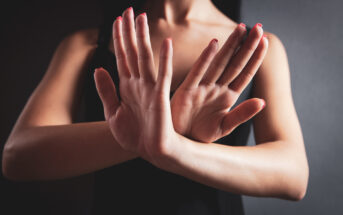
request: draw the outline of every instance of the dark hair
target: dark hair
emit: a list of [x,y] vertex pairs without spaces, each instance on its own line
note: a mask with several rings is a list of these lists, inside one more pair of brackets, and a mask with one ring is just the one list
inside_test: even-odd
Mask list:
[[[142,7],[144,0],[126,0],[122,1],[108,0],[101,0],[103,11],[103,24],[107,25],[111,25],[116,17],[122,14],[123,11],[127,8],[131,6],[136,10]],[[236,22],[240,22],[241,16],[241,0],[212,0],[215,6],[231,19]]]

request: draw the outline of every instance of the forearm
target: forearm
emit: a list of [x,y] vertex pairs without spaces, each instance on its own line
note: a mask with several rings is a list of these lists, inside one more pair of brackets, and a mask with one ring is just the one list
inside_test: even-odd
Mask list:
[[179,148],[175,147],[169,156],[167,164],[163,168],[167,170],[186,177],[190,179],[209,186],[235,193],[254,196],[261,196],[276,197],[294,200],[301,199],[306,189],[307,172],[306,165],[300,162],[301,159],[291,154],[285,148],[286,144],[280,141],[265,143],[250,147],[246,146],[236,147],[213,143],[204,143],[196,142],[178,135],[178,140],[181,144],[176,144]]
[[14,180],[42,180],[59,179],[81,175],[105,168],[138,157],[131,152],[123,150],[113,137],[106,121],[98,122],[78,123],[65,125],[36,127],[21,129],[12,134],[5,146],[3,153],[3,172],[10,178]]

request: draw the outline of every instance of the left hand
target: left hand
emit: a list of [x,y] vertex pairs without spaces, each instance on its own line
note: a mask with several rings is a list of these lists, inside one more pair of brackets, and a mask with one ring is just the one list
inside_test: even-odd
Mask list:
[[218,45],[216,40],[212,40],[195,63],[185,79],[175,92],[171,101],[171,107],[174,127],[177,132],[182,135],[201,142],[213,142],[229,134],[238,126],[251,118],[263,109],[265,103],[262,99],[254,98],[245,101],[232,110],[228,111],[234,104],[244,89],[248,84],[256,72],[262,62],[267,50],[268,44],[267,40],[263,36],[263,29],[256,24],[250,33],[246,41],[234,56],[234,52],[239,46],[246,31],[243,26],[238,25],[219,52],[217,52]]

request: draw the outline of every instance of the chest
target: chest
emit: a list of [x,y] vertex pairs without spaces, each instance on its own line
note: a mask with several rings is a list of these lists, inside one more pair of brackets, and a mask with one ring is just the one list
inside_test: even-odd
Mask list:
[[[204,48],[206,47],[207,43],[193,44],[188,44],[183,41],[179,41],[173,38],[173,74],[172,78],[171,91],[176,90],[179,85],[183,82],[187,75],[190,71],[192,67]],[[160,48],[162,41],[162,39],[152,43],[153,53],[154,53],[155,71],[158,72],[159,58]]]
[[[207,46],[210,41],[214,38],[219,39],[219,48],[224,43],[227,37],[232,31],[231,29],[225,31],[222,29],[217,30],[217,29],[210,31],[209,29],[201,28],[197,28],[190,30],[185,30],[181,29],[175,30],[156,28],[152,28],[155,30],[151,30],[150,35],[151,44],[154,56],[155,70],[156,74],[158,72],[159,56],[161,45],[164,39],[168,37],[171,37],[173,41],[173,73],[171,87],[171,91],[175,91],[178,87],[183,81],[202,52]],[[110,48],[111,51],[114,52],[113,47],[113,41],[111,41]]]

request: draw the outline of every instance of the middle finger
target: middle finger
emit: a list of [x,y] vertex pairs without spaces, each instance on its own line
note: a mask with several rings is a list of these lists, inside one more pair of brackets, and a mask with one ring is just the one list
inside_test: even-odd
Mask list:
[[217,83],[221,85],[227,85],[233,81],[241,72],[255,51],[258,45],[263,34],[262,24],[258,23],[257,23],[250,32],[248,37],[247,39],[242,46],[235,55],[230,61],[228,66],[225,70],[222,75],[218,80]]
[[129,7],[123,14],[123,26],[122,24],[123,30],[123,37],[127,59],[128,66],[132,75],[136,77],[139,77],[138,63],[137,50],[137,46],[136,35],[135,30],[134,15],[132,7]]

